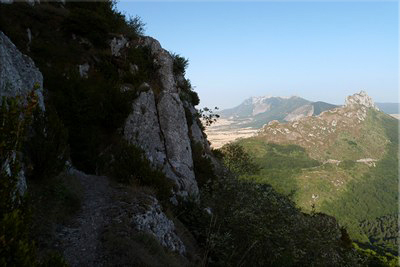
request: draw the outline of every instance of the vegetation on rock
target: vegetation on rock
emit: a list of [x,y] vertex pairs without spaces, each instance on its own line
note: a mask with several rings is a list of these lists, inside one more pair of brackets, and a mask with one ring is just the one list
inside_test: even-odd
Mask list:
[[21,179],[25,180],[22,170],[22,162],[21,153],[27,138],[27,134],[32,120],[32,115],[38,103],[33,90],[26,100],[19,98],[21,97],[11,98],[3,97],[0,112],[0,194],[0,266],[53,266],[67,266],[61,257],[54,254],[41,261],[37,257],[35,244],[30,237],[31,209],[25,193],[20,191],[20,187]]

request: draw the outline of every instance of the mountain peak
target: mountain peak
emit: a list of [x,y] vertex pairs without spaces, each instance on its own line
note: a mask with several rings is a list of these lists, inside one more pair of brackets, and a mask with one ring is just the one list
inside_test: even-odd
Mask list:
[[293,96],[295,95],[289,96],[276,96],[267,95],[263,96],[259,96],[253,97],[250,98],[253,104],[263,103],[265,100],[273,98],[278,99],[285,99],[298,98],[298,96]]
[[347,97],[345,101],[345,106],[348,107],[353,107],[362,106],[370,108],[375,108],[373,109],[379,110],[370,96],[363,90],[362,90],[359,92]]

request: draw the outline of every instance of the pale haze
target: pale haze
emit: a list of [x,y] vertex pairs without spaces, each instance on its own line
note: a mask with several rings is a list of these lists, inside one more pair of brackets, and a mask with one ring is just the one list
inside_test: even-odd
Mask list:
[[189,59],[189,66],[185,76],[190,79],[201,99],[200,106],[227,108],[240,104],[243,100],[252,96],[288,96],[295,95],[314,101],[318,100],[336,104],[343,104],[345,96],[364,90],[377,102],[398,102],[398,2],[379,2],[119,2],[117,8],[128,16],[139,16],[146,24],[145,33],[159,40],[163,48],[181,55]]

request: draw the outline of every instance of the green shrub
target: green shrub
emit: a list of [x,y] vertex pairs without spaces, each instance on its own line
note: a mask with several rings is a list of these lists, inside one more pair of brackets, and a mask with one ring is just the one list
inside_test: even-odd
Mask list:
[[255,164],[253,160],[248,153],[246,153],[242,146],[238,144],[234,143],[230,143],[224,146],[219,150],[222,152],[224,165],[228,168],[228,170],[238,175],[249,174],[255,174],[259,172],[260,168],[259,166]]
[[183,262],[181,257],[166,250],[152,235],[145,233],[140,233],[131,227],[129,222],[125,221],[119,222],[114,222],[106,226],[102,234],[102,238],[101,239],[104,250],[106,266],[186,266]]
[[102,1],[98,2],[81,2],[67,3],[66,6],[70,12],[63,22],[62,27],[65,32],[72,34],[76,34],[89,39],[94,46],[104,47],[108,45],[108,34],[110,33],[117,32],[125,28],[129,28],[131,34],[137,34],[136,30],[143,30],[141,27],[140,20],[133,20],[126,22],[124,15],[117,11],[112,1]]
[[142,21],[140,17],[136,16],[135,17],[131,17],[128,19],[127,20],[128,30],[129,28],[128,36],[132,37],[136,37],[144,35],[145,30],[145,26],[146,24]]
[[103,46],[103,47],[107,45],[107,39],[106,37],[110,31],[109,25],[107,23],[105,18],[100,16],[95,10],[89,9],[83,9],[73,8],[68,17],[64,20],[63,25],[63,29],[67,32],[72,34],[76,34],[87,38],[96,46]]
[[124,83],[128,83],[132,84],[135,88],[139,88],[140,85],[145,82],[150,84],[156,91],[159,90],[160,85],[159,84],[157,72],[160,67],[154,62],[154,58],[151,51],[148,47],[132,47],[127,51],[126,58],[127,63],[133,63],[138,66],[138,71],[135,73],[129,73],[129,64],[126,65],[125,73],[122,78]]
[[183,101],[189,102],[191,105],[195,106],[199,104],[200,102],[199,96],[198,95],[195,91],[191,90],[187,90],[189,91],[182,91],[180,94],[180,99]]
[[[215,266],[328,266],[357,266],[359,259],[352,250],[346,244],[346,235],[340,231],[334,218],[323,214],[316,214],[312,216],[302,214],[289,199],[275,192],[272,187],[239,180],[234,177],[228,175],[224,177],[219,177],[202,190],[203,205],[210,208],[212,213],[209,217],[208,227],[203,230],[203,236],[206,236],[206,244],[208,260]],[[336,255],[334,261],[325,255]],[[338,234],[342,233],[342,239],[338,238]]]
[[0,226],[0,266],[30,266],[34,265],[36,261],[35,248],[33,242],[29,240],[28,235],[28,229],[27,218],[20,209],[14,209],[13,211],[3,214],[2,214]]
[[69,150],[67,142],[68,136],[67,131],[57,114],[54,108],[50,105],[46,105],[46,112],[44,113],[38,108],[36,109],[31,129],[31,135],[26,146],[26,152],[24,154],[30,170],[29,176],[34,179],[52,177],[58,174],[62,170],[65,165],[65,161],[69,158]]
[[72,72],[67,79],[60,80],[56,92],[54,92],[52,99],[59,115],[68,130],[68,143],[70,144],[72,161],[75,166],[84,171],[93,173],[96,167],[96,163],[99,154],[104,148],[110,144],[116,131],[123,123],[130,111],[131,98],[120,91],[118,86],[112,81],[106,80],[99,75],[93,75],[86,79],[81,79],[76,72]]
[[170,53],[173,58],[173,71],[175,75],[184,75],[189,64],[189,60],[183,57],[178,54],[172,52]]
[[191,90],[191,91],[188,92],[190,97],[190,103],[194,106],[198,105],[200,103],[200,99],[197,93],[197,92]]
[[[21,161],[20,152],[25,142],[28,128],[30,124],[33,112],[36,108],[38,100],[33,90],[28,96],[26,101],[20,97],[12,98],[3,97],[0,109],[0,211],[0,266],[47,266],[41,264],[37,258],[34,242],[30,239],[29,232],[31,225],[30,211],[31,207],[26,200],[26,196],[21,196],[17,190],[17,182],[21,168]],[[63,266],[61,258],[52,260],[52,266]]]
[[121,183],[128,184],[135,184],[143,186],[147,186],[154,188],[158,197],[163,200],[169,199],[172,192],[173,186],[172,180],[168,179],[161,170],[154,168],[146,158],[144,152],[136,146],[129,144],[124,140],[119,140],[107,150],[103,154],[100,159],[101,159],[100,165],[101,171],[112,177]]
[[214,167],[209,157],[204,153],[202,145],[199,143],[193,143],[192,141],[192,155],[196,180],[198,184],[200,187],[202,186],[209,181],[215,179],[216,177],[214,173]]
[[17,189],[17,184],[21,167],[21,163],[20,152],[24,141],[26,137],[26,133],[32,114],[37,102],[33,92],[28,99],[26,108],[22,103],[25,101],[20,97],[12,98],[3,97],[0,112],[0,213],[0,266],[30,266],[36,262],[35,250],[33,242],[28,237],[28,221],[27,210]]
[[355,161],[349,160],[345,160],[339,163],[339,167],[340,167],[347,170],[352,169],[355,165]]
[[194,106],[198,105],[200,102],[200,100],[198,94],[194,91],[190,81],[189,79],[184,79],[183,85],[181,85],[181,92],[180,96],[181,100],[186,101],[190,103]]

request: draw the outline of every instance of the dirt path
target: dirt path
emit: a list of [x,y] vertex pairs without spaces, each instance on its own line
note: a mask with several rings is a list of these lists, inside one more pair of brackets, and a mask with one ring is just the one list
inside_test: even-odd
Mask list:
[[111,202],[111,196],[108,178],[103,176],[99,176],[87,175],[75,169],[71,169],[69,174],[76,176],[81,183],[83,190],[83,196],[81,209],[72,221],[67,225],[60,229],[58,236],[60,246],[68,263],[73,267],[78,266],[83,266],[87,267],[94,266],[102,266],[102,262],[99,251],[100,243],[100,231],[106,223],[106,210],[109,206]]

